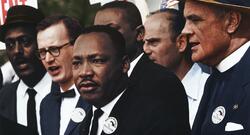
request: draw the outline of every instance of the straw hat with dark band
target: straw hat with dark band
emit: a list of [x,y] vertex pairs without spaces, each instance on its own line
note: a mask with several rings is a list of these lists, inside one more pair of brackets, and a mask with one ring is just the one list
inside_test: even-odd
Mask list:
[[239,11],[242,12],[250,13],[250,0],[193,0],[195,1],[199,1],[205,3],[219,6],[231,9],[234,9]]
[[21,5],[17,5],[19,6],[14,6],[9,9],[7,13],[7,17],[4,24],[0,26],[0,41],[4,42],[4,38],[6,30],[9,26],[17,24],[31,24],[35,25],[41,21],[44,17],[43,13],[38,9],[29,6]]

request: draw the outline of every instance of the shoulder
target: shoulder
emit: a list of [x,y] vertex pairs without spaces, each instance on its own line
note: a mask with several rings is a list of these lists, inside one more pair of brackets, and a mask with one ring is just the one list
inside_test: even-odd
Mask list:
[[0,89],[0,99],[1,99],[9,95],[10,96],[16,95],[13,93],[16,93],[17,88],[20,81],[15,82],[10,84],[7,84],[3,87]]

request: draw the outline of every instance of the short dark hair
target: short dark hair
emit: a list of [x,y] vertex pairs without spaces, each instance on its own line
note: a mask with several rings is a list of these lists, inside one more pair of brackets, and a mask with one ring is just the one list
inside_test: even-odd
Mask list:
[[62,15],[54,15],[52,16],[47,17],[40,22],[37,26],[37,28],[36,26],[38,32],[44,30],[49,27],[51,26],[62,22],[65,26],[67,31],[68,36],[70,39],[71,42],[72,40],[74,44],[75,39],[80,35],[82,30],[82,26],[80,25],[79,21],[75,19],[68,16]]
[[112,1],[114,2],[107,3],[102,6],[98,11],[98,12],[106,9],[114,8],[123,10],[126,14],[125,15],[126,18],[131,28],[131,29],[135,29],[138,26],[142,25],[142,20],[141,15],[139,10],[133,3],[124,1]]
[[122,57],[126,55],[126,53],[125,40],[121,33],[114,28],[110,27],[111,26],[101,25],[93,25],[95,26],[91,26],[84,29],[81,35],[87,34],[95,32],[100,33],[104,33],[108,35],[111,40],[113,44],[113,47],[117,53],[117,56],[120,58],[124,58]]
[[164,9],[162,10],[161,10],[151,13],[150,16],[155,14],[164,13],[168,14],[168,17],[167,15],[166,20],[168,20],[169,24],[169,29],[170,27],[169,31],[171,34],[171,39],[174,43],[175,42],[177,38],[181,33],[185,25],[185,19],[182,13],[182,12],[179,11],[175,9]]

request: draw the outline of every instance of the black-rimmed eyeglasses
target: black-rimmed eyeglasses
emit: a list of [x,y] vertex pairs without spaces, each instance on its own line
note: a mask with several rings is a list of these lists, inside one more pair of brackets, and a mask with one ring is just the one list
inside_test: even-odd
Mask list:
[[60,54],[60,50],[64,47],[68,45],[71,45],[72,43],[72,41],[70,41],[66,43],[59,46],[50,46],[52,47],[38,49],[38,57],[42,60],[44,60],[46,56],[47,51],[48,52],[54,57],[58,57]]

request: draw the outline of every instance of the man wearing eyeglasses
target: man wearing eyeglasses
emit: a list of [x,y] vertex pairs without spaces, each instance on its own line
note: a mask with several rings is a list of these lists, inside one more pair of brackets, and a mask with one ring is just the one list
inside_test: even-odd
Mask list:
[[5,43],[6,47],[6,52],[9,59],[12,65],[20,80],[11,84],[4,86],[0,91],[0,115],[19,124],[26,126],[36,134],[40,132],[40,116],[39,114],[40,104],[42,100],[50,91],[52,83],[51,77],[47,74],[45,69],[42,63],[36,56],[37,45],[36,38],[36,33],[37,33],[35,28],[38,22],[40,22],[44,17],[41,11],[32,7],[26,6],[14,6],[9,9],[7,13],[7,17],[5,23],[0,26],[0,40]]
[[60,88],[51,90],[51,93],[42,101],[41,106],[40,112],[41,118],[41,129],[43,135],[66,135],[70,133],[72,129],[73,129],[85,118],[85,113],[90,107],[84,100],[80,98],[80,95],[75,86],[73,80],[72,63],[73,47],[74,41],[78,36],[81,32],[81,27],[77,20],[74,19],[67,16],[58,15],[56,16],[51,16],[46,18],[39,23],[37,27],[38,32],[37,36],[38,46],[38,56],[42,61],[49,74],[52,76],[52,80],[58,84],[59,84]]

